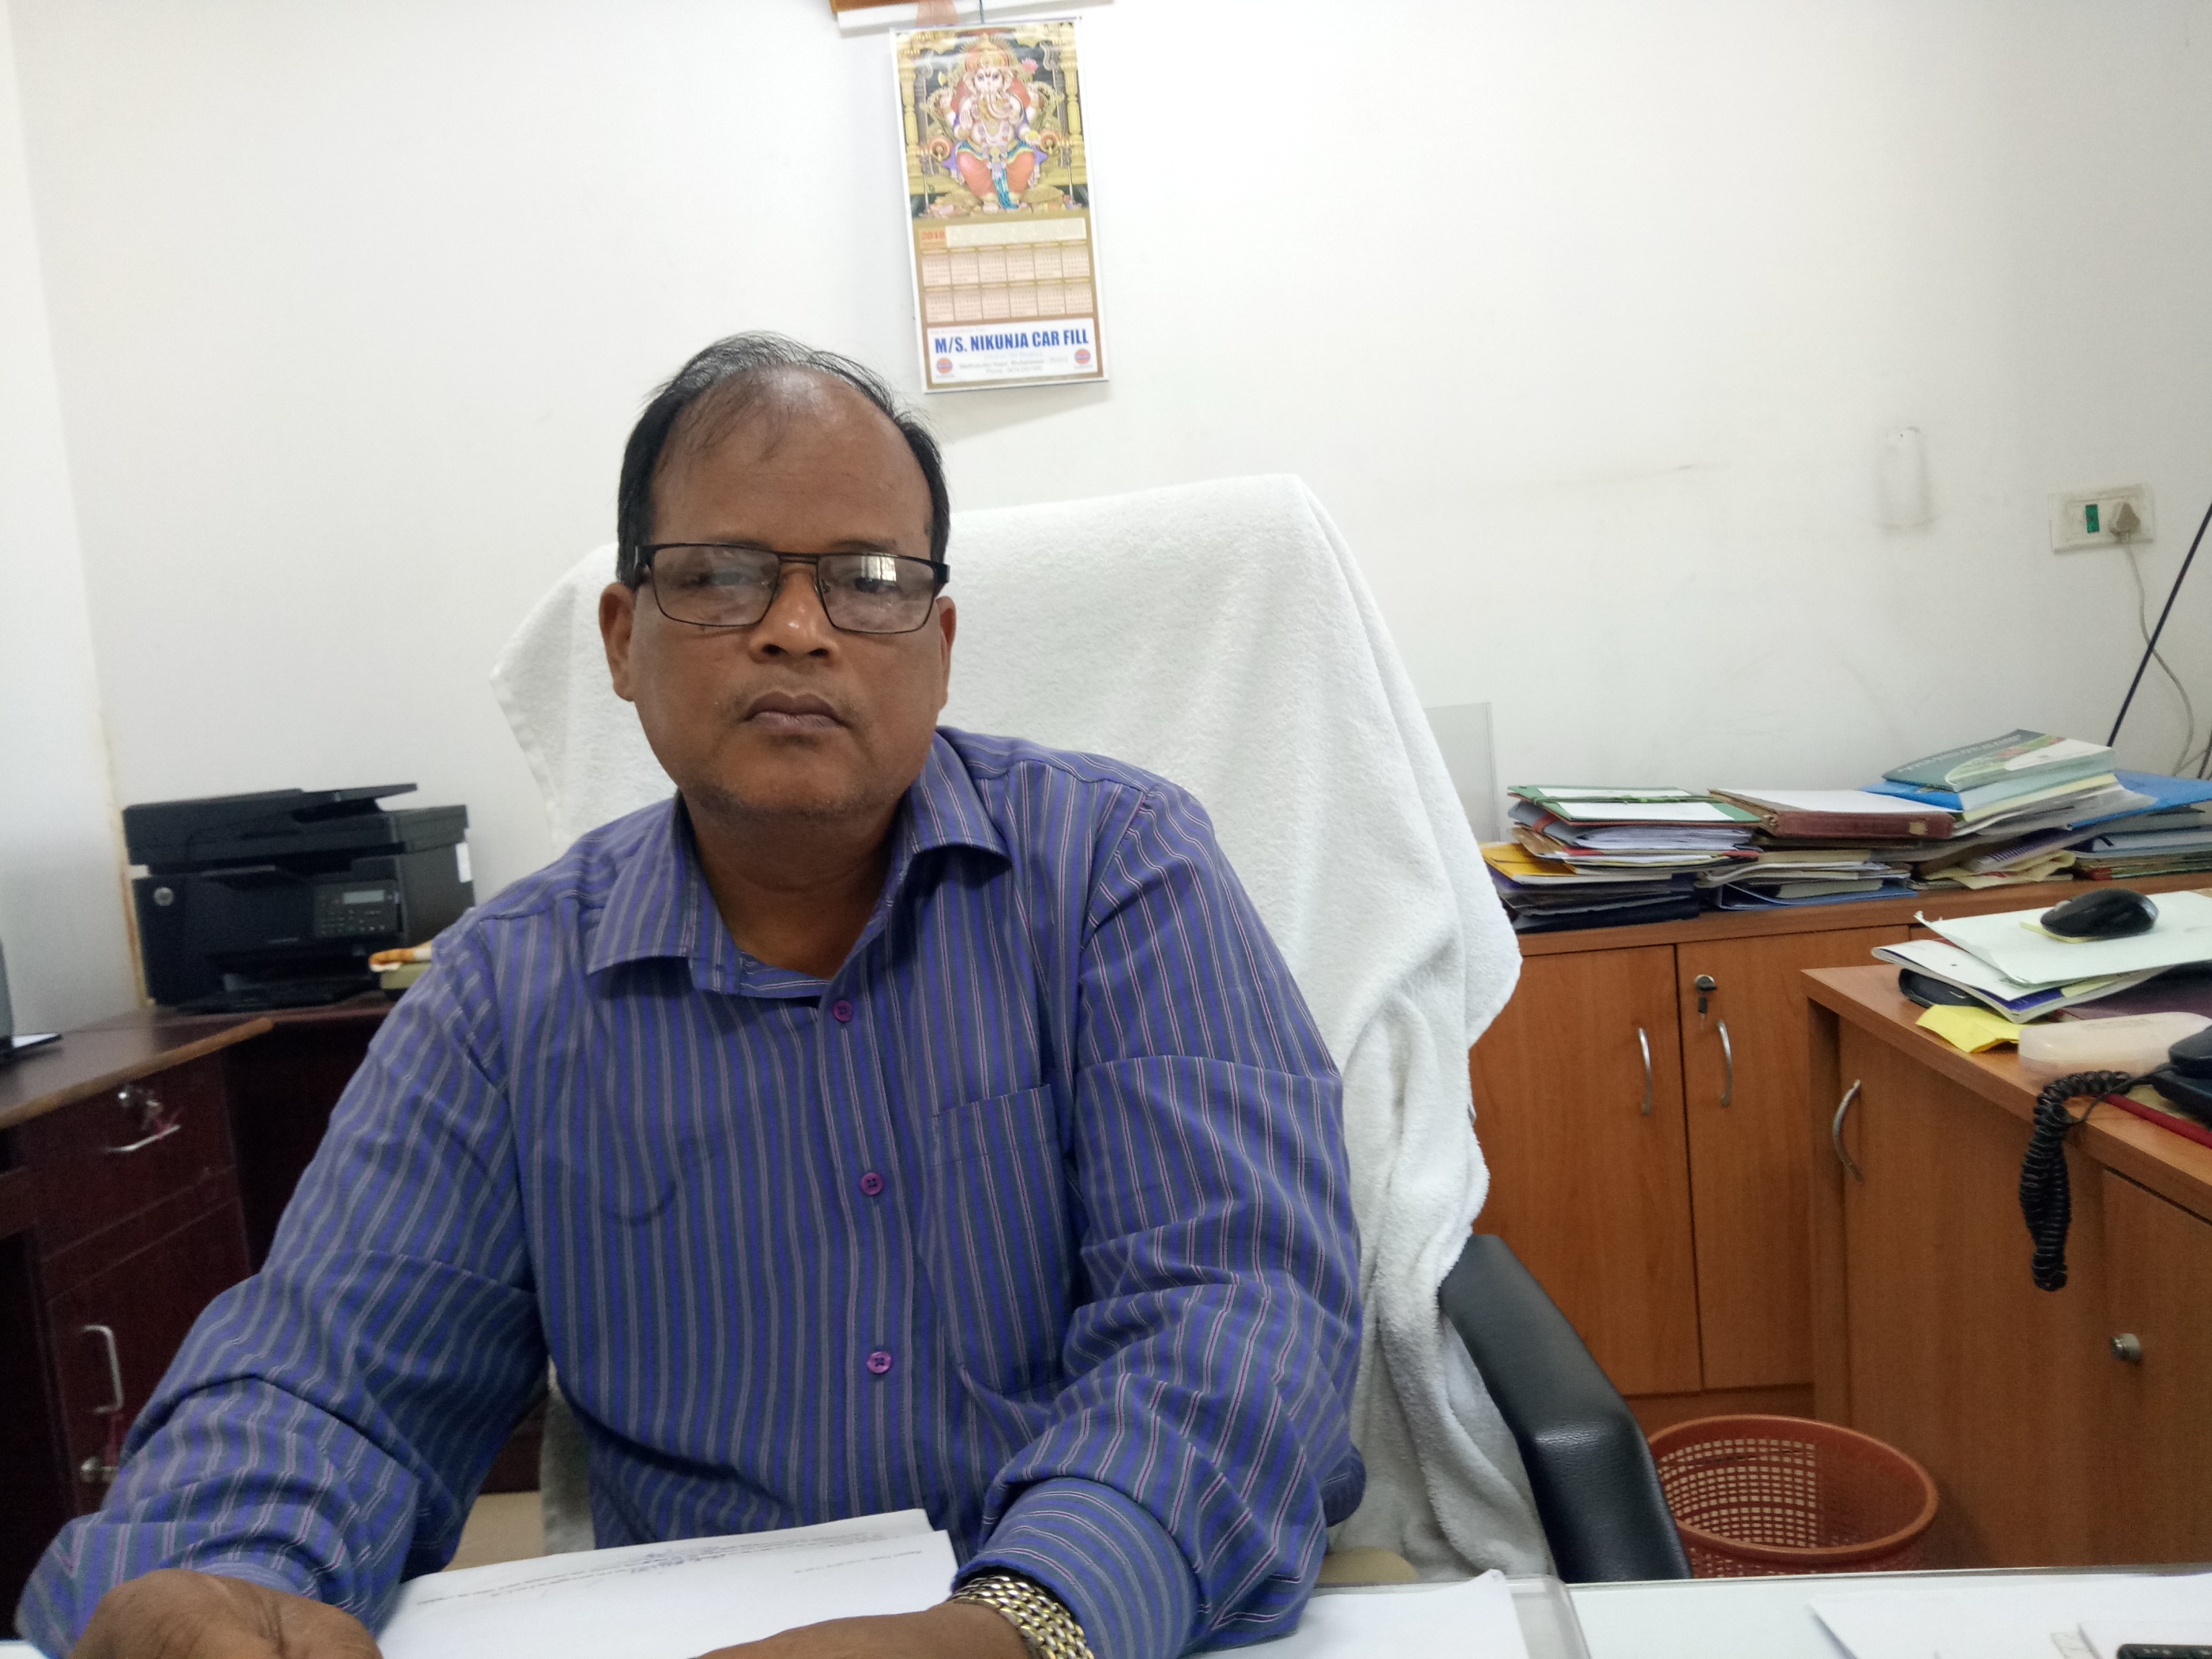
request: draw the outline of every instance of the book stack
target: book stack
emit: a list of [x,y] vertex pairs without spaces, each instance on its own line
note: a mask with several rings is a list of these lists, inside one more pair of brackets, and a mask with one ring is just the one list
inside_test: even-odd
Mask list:
[[[2122,773],[2122,782],[2160,798],[2159,807],[2111,823],[2075,851],[2075,874],[2092,879],[2110,879],[2212,871],[2212,781],[2155,778]],[[2181,798],[2200,790],[2202,797],[2193,800]]]
[[1484,854],[1512,924],[1519,933],[1692,918],[1699,912],[1698,873],[1757,857],[1750,846],[1757,826],[1754,815],[1741,807],[1684,789],[1567,786],[1515,786],[1510,791],[1513,842],[1486,845]]
[[1865,791],[1747,788],[1715,791],[1717,796],[1755,813],[1759,825],[1753,861],[1701,876],[1713,908],[1732,910],[1798,907],[1909,896],[1914,890],[1905,851],[1948,838],[1952,821],[1946,812]]
[[2081,875],[2099,879],[2212,870],[2212,781],[2117,771],[2108,746],[2021,730],[1901,765],[1865,790],[1626,788],[1595,786],[1515,786],[1510,842],[1485,845],[1484,855],[1516,930],[1528,932],[1686,918],[1702,908],[1753,910],[1902,897],[1932,888],[2002,886]]
[[2106,745],[2018,729],[2001,737],[1939,753],[1892,769],[1870,790],[1950,815],[1953,827],[1948,845],[1924,852],[1912,860],[1923,885],[1978,887],[2053,879],[2073,866],[2075,849],[2104,823],[2151,810],[2160,804],[2155,795],[2129,787],[2114,770],[2114,753]]

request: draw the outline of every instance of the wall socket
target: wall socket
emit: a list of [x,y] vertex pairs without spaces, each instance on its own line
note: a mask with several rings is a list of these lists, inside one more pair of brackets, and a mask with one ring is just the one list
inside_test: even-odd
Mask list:
[[2149,488],[2141,483],[2061,494],[2051,498],[2051,539],[2052,550],[2061,553],[2120,545],[2123,539],[2113,529],[2115,517],[2124,503],[2132,508],[2139,526],[2124,539],[2131,545],[2154,539],[2154,520]]

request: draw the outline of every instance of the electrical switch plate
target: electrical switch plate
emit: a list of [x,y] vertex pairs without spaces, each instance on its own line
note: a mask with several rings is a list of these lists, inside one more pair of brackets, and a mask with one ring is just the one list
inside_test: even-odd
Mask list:
[[2148,486],[2134,484],[2061,494],[2051,498],[2051,536],[2052,550],[2062,553],[2119,545],[2124,538],[2113,530],[2114,520],[2123,504],[2130,507],[2140,523],[2124,540],[2133,545],[2154,539],[2154,520]]

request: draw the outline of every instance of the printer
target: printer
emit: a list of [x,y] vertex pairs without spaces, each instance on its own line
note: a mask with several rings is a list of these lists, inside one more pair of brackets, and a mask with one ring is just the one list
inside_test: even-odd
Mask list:
[[376,951],[424,943],[461,916],[474,902],[464,805],[386,811],[380,800],[415,790],[413,783],[322,791],[287,790],[126,806],[122,814],[126,848],[133,866],[132,891],[148,991],[156,1002],[194,1012],[296,1006],[335,1001],[376,985],[367,958]]

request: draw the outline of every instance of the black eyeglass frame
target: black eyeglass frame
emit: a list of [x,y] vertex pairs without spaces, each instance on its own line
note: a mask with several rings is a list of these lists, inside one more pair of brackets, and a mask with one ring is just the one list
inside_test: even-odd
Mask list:
[[[810,555],[782,551],[754,544],[692,542],[644,544],[638,549],[641,582],[653,586],[656,606],[667,619],[689,626],[716,629],[757,627],[775,604],[774,593],[761,617],[750,623],[707,623],[669,612],[653,580],[654,558],[659,552],[678,548],[704,548],[770,554],[778,560],[779,592],[782,567],[793,562],[811,565],[816,592],[825,620],[837,631],[872,637],[898,637],[926,628],[933,612],[935,599],[941,595],[950,579],[950,563],[940,560],[866,549],[840,550],[829,553]],[[934,577],[929,604],[920,620],[911,628],[890,630],[849,629],[836,623],[830,611],[830,599],[821,578],[821,562],[827,557],[886,557],[927,566]]]

